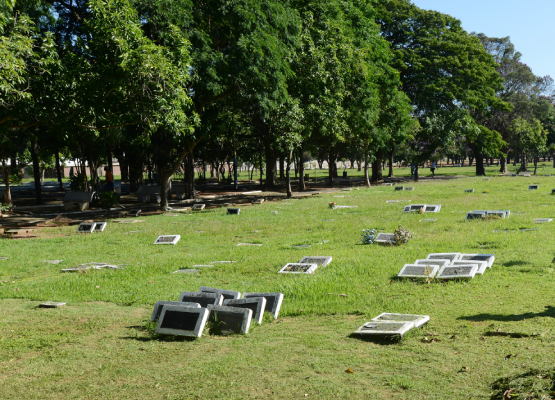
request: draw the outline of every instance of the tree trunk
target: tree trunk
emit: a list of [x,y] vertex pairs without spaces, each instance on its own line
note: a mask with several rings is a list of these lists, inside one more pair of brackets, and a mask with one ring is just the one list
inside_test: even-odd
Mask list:
[[286,182],[287,198],[291,198],[292,196],[291,182],[290,175],[290,167],[292,155],[293,151],[290,151],[286,162],[286,172],[285,170],[286,176]]
[[376,155],[376,159],[372,163],[372,182],[377,182],[382,180],[383,179],[382,172],[382,160],[383,156],[380,150]]
[[414,177],[414,181],[417,182],[418,182],[419,178],[419,173],[418,175],[419,168],[418,163],[415,163]]
[[527,157],[524,153],[521,157],[521,165],[520,172],[527,172]]
[[55,162],[56,166],[57,176],[58,181],[60,190],[64,190],[62,179],[60,164],[60,161],[59,154],[56,150],[55,155]]
[[39,161],[38,154],[38,148],[36,140],[33,138],[31,141],[31,152],[33,168],[33,172],[35,185],[36,205],[42,205],[43,203],[41,189],[41,178]]
[[507,171],[507,159],[503,156],[501,156],[500,159],[500,168],[499,172],[502,173],[506,173]]
[[393,157],[395,149],[395,146],[393,145],[389,152],[389,168],[388,177],[391,178],[393,177]]
[[5,185],[6,193],[6,198],[5,200],[7,205],[12,205],[12,201],[10,185],[9,178],[10,173],[9,167],[7,167],[6,161],[3,154],[3,148],[2,150],[2,158],[3,176]]
[[285,158],[282,154],[279,158],[279,172],[280,180],[284,180],[285,178],[284,168]]
[[474,151],[476,163],[476,176],[485,176],[484,159],[482,154]]
[[538,157],[534,157],[533,161],[534,167],[534,175],[536,175],[538,163]]
[[330,187],[333,187],[333,180],[335,171],[334,171],[336,155],[334,151],[330,150],[329,154],[328,163],[328,173],[329,177],[328,178]]
[[357,161],[358,166],[357,171],[361,171],[362,169],[362,159],[361,159]]
[[266,187],[273,188],[277,186],[276,158],[274,149],[268,141],[265,146],[266,166]]
[[111,147],[108,144],[107,149],[107,156],[108,166],[109,170],[113,173],[113,163],[112,159],[113,159]]
[[[364,155],[365,156],[364,163],[364,178],[366,187],[370,188],[371,186],[369,175],[369,170],[368,151],[368,146],[369,145],[365,144]],[[359,163],[359,167],[360,169],[360,165]]]
[[[303,191],[307,189],[306,188],[304,177],[304,164],[301,159],[301,161],[299,165],[299,191]],[[303,146],[301,143],[301,146],[299,150],[299,152],[302,156],[303,152]]]

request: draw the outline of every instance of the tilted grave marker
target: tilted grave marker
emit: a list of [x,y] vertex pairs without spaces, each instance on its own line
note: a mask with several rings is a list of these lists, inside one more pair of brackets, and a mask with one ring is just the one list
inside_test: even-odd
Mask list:
[[480,261],[487,261],[489,269],[490,268],[491,268],[495,259],[495,255],[491,254],[476,254],[464,253],[460,255],[459,260],[467,260],[471,261],[475,260]]
[[312,274],[318,268],[318,264],[308,263],[288,263],[278,272],[280,273],[303,274]]
[[425,210],[425,212],[436,213],[438,213],[441,209],[441,205],[426,205]]
[[394,336],[402,338],[406,332],[413,328],[413,322],[402,322],[380,321],[371,321],[366,323],[355,331],[354,333],[363,336],[372,336],[385,337]]
[[539,185],[529,185],[528,188],[529,192],[531,190],[535,190],[539,189]]
[[154,243],[154,244],[159,245],[157,244],[168,245],[175,245],[180,239],[180,235],[162,235],[158,237]]
[[437,273],[440,267],[437,265],[433,265],[409,264],[405,264],[399,273],[397,277],[404,278],[433,278]]
[[226,306],[240,308],[246,308],[252,310],[252,320],[256,321],[260,325],[262,322],[263,315],[266,307],[266,299],[263,297],[252,297],[250,298],[232,299],[228,299],[224,300],[223,305]]
[[248,308],[242,308],[227,306],[212,306],[213,305],[207,307],[210,313],[209,320],[210,321],[218,324],[218,329],[223,333],[238,333],[247,334],[249,329],[252,316],[252,310]]
[[430,319],[428,315],[401,314],[395,313],[383,313],[372,319],[372,321],[386,321],[401,322],[412,323],[414,328],[419,328],[427,324]]
[[237,299],[241,298],[241,293],[237,291],[226,290],[222,289],[208,287],[204,286],[200,286],[199,291],[199,292],[208,293],[221,293],[225,300],[226,299]]
[[486,216],[496,216],[502,219],[505,219],[506,215],[507,214],[503,211],[487,211],[486,214]]
[[487,261],[475,260],[457,260],[453,262],[449,265],[453,266],[470,265],[477,265],[478,269],[477,268],[476,274],[481,275],[483,275],[486,270],[488,267],[488,263]]
[[414,262],[414,264],[421,265],[435,265],[439,267],[443,267],[442,266],[451,264],[452,260],[450,259],[444,258],[446,259],[419,259]]
[[240,208],[227,208],[227,214],[238,215],[240,214]]
[[174,335],[192,337],[200,337],[206,324],[209,313],[209,310],[205,308],[198,308],[176,305],[163,305],[156,329],[156,334]]
[[194,303],[198,303],[201,307],[205,307],[210,304],[215,305],[222,305],[224,297],[221,293],[196,292],[191,292],[185,291],[180,293],[179,302]]
[[194,204],[192,208],[192,211],[201,211],[205,209],[205,204]]
[[94,231],[97,232],[103,232],[108,223],[105,222],[96,222],[95,228]]
[[320,267],[324,267],[331,263],[332,261],[332,257],[330,256],[305,256],[298,262],[301,263],[316,264]]
[[451,262],[459,259],[461,253],[430,253],[426,258],[426,259],[431,260],[440,260],[447,259],[451,260]]
[[198,303],[187,302],[171,301],[157,301],[155,304],[153,311],[151,315],[150,321],[153,322],[159,319],[160,316],[164,305],[176,305],[190,307],[195,308],[199,308],[202,306]]
[[538,223],[547,223],[552,221],[554,219],[548,218],[538,218],[533,220],[535,221],[533,222]]
[[278,292],[270,293],[251,292],[243,293],[242,298],[246,299],[251,298],[264,297],[266,300],[266,304],[265,311],[269,311],[276,320],[279,314],[283,299],[283,294]]
[[483,219],[486,214],[486,212],[467,212],[465,220]]
[[92,233],[95,229],[96,223],[92,222],[94,223],[80,223],[77,230],[78,233]]
[[474,265],[464,265],[450,266],[452,265],[442,267],[435,278],[442,280],[453,279],[471,279],[475,276],[478,269],[478,267],[475,263]]

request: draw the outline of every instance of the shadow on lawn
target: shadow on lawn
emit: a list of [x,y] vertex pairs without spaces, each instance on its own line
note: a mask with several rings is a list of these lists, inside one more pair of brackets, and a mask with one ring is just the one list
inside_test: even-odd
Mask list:
[[546,309],[542,312],[538,313],[534,313],[512,314],[505,315],[499,314],[489,314],[487,313],[461,317],[457,318],[458,320],[479,321],[495,320],[498,321],[520,321],[532,318],[541,317],[548,317],[555,318],[555,307],[551,306],[546,306]]
[[521,266],[526,265],[531,265],[532,263],[528,261],[522,260],[514,260],[516,261],[511,261],[503,263],[502,265],[505,267]]
[[174,342],[189,341],[193,341],[199,338],[192,337],[169,335],[162,335],[156,334],[152,328],[148,326],[137,326],[128,326],[127,329],[132,329],[143,332],[149,336],[131,336],[121,337],[121,339],[132,340],[143,342],[157,341],[160,342]]
[[348,336],[350,338],[361,340],[361,341],[374,343],[380,345],[392,345],[400,343],[403,339],[397,336],[381,337],[375,337],[365,336],[353,333]]

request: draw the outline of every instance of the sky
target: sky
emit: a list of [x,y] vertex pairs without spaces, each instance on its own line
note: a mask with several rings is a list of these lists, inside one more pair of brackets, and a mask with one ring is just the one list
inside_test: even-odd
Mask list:
[[452,16],[460,20],[464,29],[468,32],[484,33],[487,37],[505,37],[509,36],[517,51],[523,54],[521,61],[531,67],[534,74],[538,76],[549,75],[555,79],[555,0],[411,0],[417,7],[428,10],[435,10]]

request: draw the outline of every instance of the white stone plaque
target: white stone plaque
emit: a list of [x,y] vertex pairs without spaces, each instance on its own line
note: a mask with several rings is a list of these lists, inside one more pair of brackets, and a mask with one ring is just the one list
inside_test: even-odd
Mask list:
[[414,264],[421,265],[436,265],[439,267],[443,267],[444,265],[448,265],[453,261],[450,259],[445,258],[447,259],[419,259],[414,262]]
[[453,266],[466,265],[477,265],[478,269],[477,268],[476,274],[481,275],[483,275],[486,270],[488,267],[488,263],[487,261],[475,260],[457,260],[453,262],[449,265]]
[[78,233],[92,233],[95,229],[96,223],[92,222],[94,223],[80,223],[77,230]]
[[461,253],[430,253],[426,258],[426,259],[430,260],[434,260],[441,259],[439,260],[447,259],[451,260],[451,262],[459,259]]
[[174,245],[180,240],[180,235],[162,235],[158,237],[154,243],[155,244]]
[[402,314],[394,313],[383,313],[372,319],[372,321],[384,321],[403,322],[412,323],[414,328],[419,328],[426,324],[431,318],[427,315]]
[[475,264],[473,265],[464,265],[450,266],[452,265],[442,267],[436,277],[436,278],[441,280],[454,279],[472,279],[476,274],[479,267]]
[[468,260],[472,261],[474,260],[483,261],[487,261],[488,265],[488,268],[491,268],[495,259],[495,255],[491,254],[476,254],[464,253],[460,255],[459,260]]
[[484,212],[467,212],[465,220],[482,219],[486,216],[486,213]]
[[548,218],[537,218],[539,219],[534,219],[534,222],[537,223],[547,223],[552,221],[554,219]]
[[103,232],[108,223],[105,222],[96,222],[96,223],[95,227],[94,232]]
[[405,264],[399,273],[397,277],[404,278],[434,278],[438,271],[440,267],[437,265],[408,264],[407,264]]
[[201,336],[209,314],[209,310],[205,308],[196,308],[178,305],[163,305],[156,329],[156,333],[160,334],[185,336],[194,337],[199,337]]
[[332,261],[332,257],[330,256],[305,256],[298,262],[301,263],[316,264],[320,267],[324,267],[331,263]]
[[313,274],[316,269],[318,268],[318,264],[308,263],[288,263],[278,272],[280,273],[303,274]]
[[354,334],[358,334],[364,336],[392,336],[403,337],[403,335],[415,326],[412,322],[404,322],[382,321],[371,321],[366,323],[355,331]]
[[374,240],[375,243],[386,244],[396,244],[395,235],[396,234],[388,233],[378,233],[378,234]]
[[436,213],[440,211],[441,209],[441,205],[426,205],[425,210],[425,212]]

